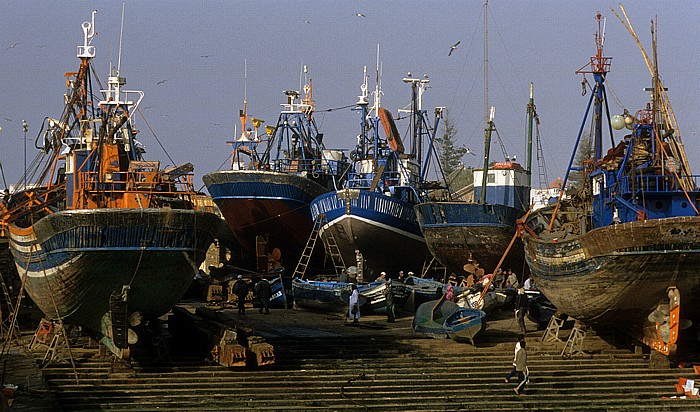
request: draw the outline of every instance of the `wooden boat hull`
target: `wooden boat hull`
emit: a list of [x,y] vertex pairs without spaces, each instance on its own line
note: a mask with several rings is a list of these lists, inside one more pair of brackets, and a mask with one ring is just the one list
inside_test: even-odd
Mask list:
[[[587,323],[612,325],[618,328],[631,331],[634,336],[638,336],[649,316],[659,304],[668,303],[667,288],[677,287],[681,295],[680,304],[681,318],[700,322],[700,273],[697,269],[700,265],[700,217],[684,216],[678,217],[638,221],[598,228],[583,235],[554,234],[543,239],[524,234],[526,257],[539,290],[561,311]],[[536,213],[526,223],[535,230],[542,223]]]
[[458,308],[445,320],[443,326],[448,336],[453,340],[462,342],[467,341],[473,343],[473,339],[485,326],[485,319],[486,313],[483,311],[478,309],[464,308]]
[[[471,255],[489,274],[495,269],[515,234],[517,224],[516,220],[526,214],[522,210],[508,206],[496,204],[482,204],[458,202],[428,202],[416,206],[416,214],[428,248],[435,258],[450,271],[462,276],[467,274],[463,267]],[[519,274],[525,266],[523,242],[517,238],[501,267],[513,269]]]
[[205,256],[214,235],[222,223],[219,217],[211,213],[185,210],[147,209],[94,209],[59,212],[46,216],[27,229],[10,225],[10,245],[20,277],[26,277],[26,290],[38,307],[51,319],[62,319],[65,323],[79,325],[99,333],[102,317],[110,311],[109,302],[112,292],[122,292],[124,285],[129,285],[127,302],[130,313],[141,312],[146,319],[154,319],[168,312],[185,293]]
[[328,223],[321,228],[320,234],[324,239],[332,233],[347,266],[355,265],[356,250],[361,251],[365,264],[365,273],[374,273],[375,277],[383,270],[392,277],[397,275],[399,271],[420,273],[426,258],[430,256],[416,219],[412,204],[378,193],[361,190],[346,189],[328,193],[316,198],[310,206],[313,219],[321,213],[327,214]]

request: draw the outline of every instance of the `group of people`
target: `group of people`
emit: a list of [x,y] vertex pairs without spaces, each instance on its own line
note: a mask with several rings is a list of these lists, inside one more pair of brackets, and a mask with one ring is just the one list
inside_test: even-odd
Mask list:
[[[396,313],[394,301],[394,292],[392,280],[385,272],[381,272],[375,281],[385,282],[385,287],[382,293],[385,299],[387,320],[388,323],[395,323],[396,319]],[[351,293],[348,306],[348,317],[352,322],[354,324],[358,323],[360,318],[359,292],[355,283],[351,284]],[[399,271],[398,277],[398,281],[403,282],[407,277],[403,271]],[[408,272],[408,276],[412,276],[414,272]]]
[[[272,295],[272,288],[270,283],[266,278],[261,278],[253,287],[253,291],[255,296],[259,302],[260,306],[259,311],[261,313],[270,314],[269,307],[270,299]],[[236,280],[232,287],[232,292],[237,298],[238,314],[245,315],[245,301],[250,289],[248,282],[244,279],[242,275],[238,275]]]

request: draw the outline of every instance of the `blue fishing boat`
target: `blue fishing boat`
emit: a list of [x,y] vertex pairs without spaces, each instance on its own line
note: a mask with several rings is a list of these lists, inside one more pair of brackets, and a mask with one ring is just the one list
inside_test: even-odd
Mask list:
[[528,308],[527,317],[538,326],[538,330],[545,329],[549,323],[551,318],[556,314],[557,308],[541,292],[534,290],[525,290],[528,300]]
[[431,184],[426,181],[427,165],[432,157],[438,165],[432,143],[434,134],[438,127],[442,111],[437,108],[434,124],[430,125],[425,111],[422,107],[422,97],[429,82],[428,78],[414,78],[410,75],[402,80],[412,86],[412,100],[410,112],[410,141],[408,147],[404,146],[391,113],[380,106],[381,91],[377,83],[373,107],[369,108],[368,89],[368,76],[365,68],[362,93],[356,107],[361,115],[361,129],[355,149],[351,153],[352,165],[348,172],[348,178],[343,188],[320,195],[311,202],[311,214],[314,219],[323,214],[327,217],[328,222],[321,227],[320,236],[325,239],[332,233],[345,262],[354,262],[358,251],[364,259],[364,270],[366,279],[374,279],[381,270],[393,275],[402,270],[420,271],[426,259],[430,256],[418,224],[413,207],[422,201]]
[[486,324],[485,319],[486,314],[483,310],[468,308],[458,308],[449,316],[445,320],[443,324],[444,330],[450,338],[456,341],[467,341],[474,345],[474,336],[484,328]]
[[[287,98],[275,126],[266,128],[266,133],[259,134],[258,129],[264,121],[248,117],[245,99],[240,116],[242,127],[242,134],[233,143],[231,170],[216,171],[203,176],[203,181],[234,235],[247,253],[256,256],[257,236],[265,237],[269,250],[278,249],[281,253],[281,263],[285,268],[294,267],[299,260],[313,227],[309,206],[313,199],[326,192],[340,188],[348,166],[347,159],[342,151],[326,149],[322,133],[318,129],[314,117],[315,103],[312,97],[312,83],[309,79],[303,91],[303,99],[299,91],[284,91]],[[250,118],[254,128],[247,124]]]
[[[700,193],[697,175],[692,175],[666,90],[659,79],[657,61],[646,59],[652,78],[650,101],[634,115],[627,113],[610,117],[607,105],[606,84],[612,59],[603,55],[604,21],[599,12],[597,16],[596,55],[577,72],[593,76],[592,91],[568,167],[563,189],[573,191],[568,185],[574,172],[578,173],[579,190],[568,200],[538,210],[527,218],[523,233],[527,261],[538,288],[561,312],[591,325],[609,325],[627,332],[667,356],[675,351],[682,324],[700,321]],[[585,136],[584,130],[592,109],[591,154],[581,165],[575,165],[575,155]],[[611,148],[604,152],[604,134],[610,134]],[[656,57],[656,27],[654,23],[652,41]],[[624,130],[624,135],[616,139],[616,130]]]
[[126,80],[119,67],[111,68],[105,90],[92,90],[100,82],[95,76],[94,58],[97,50],[91,43],[95,34],[95,11],[92,20],[82,23],[84,44],[78,46],[79,70],[65,74],[67,89],[60,119],[47,117],[37,140],[40,151],[33,163],[36,167],[26,171],[24,184],[0,205],[0,231],[8,233],[13,257],[25,289],[47,319],[58,323],[76,325],[101,342],[118,356],[127,359],[143,328],[168,312],[186,293],[222,222],[218,216],[198,209],[191,164],[161,169],[159,161],[144,159],[145,148],[137,139],[136,114],[144,92],[125,89]]
[[[481,266],[491,273],[495,271],[516,233],[518,219],[524,216],[529,207],[530,191],[530,150],[528,150],[528,170],[524,169],[520,164],[510,159],[490,165],[489,155],[490,151],[491,133],[495,128],[492,109],[492,115],[486,128],[484,165],[482,169],[474,169],[473,174],[474,182],[481,182],[481,186],[474,186],[474,197],[477,202],[453,201],[429,201],[416,206],[417,217],[426,242],[433,256],[451,272],[464,275],[468,274],[465,265],[469,256],[478,261]],[[525,269],[524,251],[521,239],[516,238],[500,267],[512,268],[520,273]],[[531,96],[528,111],[534,107]]]
[[[304,280],[295,277],[292,281],[292,292],[294,299],[294,308],[315,310],[317,311],[342,313],[348,311],[349,297],[352,292],[350,283],[331,281]],[[362,306],[366,300],[362,295],[359,299],[359,305]]]
[[288,308],[291,300],[287,295],[287,287],[284,280],[282,276],[280,276],[275,278],[270,281],[271,289],[270,303],[270,307],[277,308]]
[[[495,273],[499,263],[506,252],[516,233],[517,220],[525,215],[530,203],[532,128],[533,120],[536,116],[533,98],[533,88],[530,84],[530,101],[527,107],[529,122],[528,149],[525,169],[504,151],[504,161],[491,165],[490,152],[491,139],[493,131],[501,141],[494,122],[495,108],[488,106],[488,70],[484,72],[485,115],[488,119],[485,131],[484,146],[483,168],[473,170],[473,199],[469,201],[455,201],[453,191],[448,191],[448,199],[443,201],[429,201],[416,206],[418,220],[428,248],[435,258],[450,272],[463,275],[469,274],[465,265],[468,261],[467,257],[474,259],[489,273]],[[524,251],[521,239],[516,238],[501,266],[522,273],[527,267],[524,260]],[[484,19],[484,39],[486,45],[488,40],[487,31],[488,1],[485,6]],[[488,65],[487,53],[489,48],[485,47],[485,60],[483,64]]]
[[385,294],[386,288],[386,281],[377,281],[369,283],[357,285],[360,298],[364,298],[365,302],[361,307],[363,312],[386,312],[386,298]]

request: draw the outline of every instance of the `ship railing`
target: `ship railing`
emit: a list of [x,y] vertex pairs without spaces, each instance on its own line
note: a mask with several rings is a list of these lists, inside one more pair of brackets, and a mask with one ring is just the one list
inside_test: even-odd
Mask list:
[[673,174],[667,174],[665,175],[648,175],[626,176],[621,179],[619,185],[607,188],[607,197],[610,198],[616,195],[636,194],[640,192],[656,193],[671,192],[681,192],[683,189],[680,182],[691,182],[693,187],[685,189],[692,191],[698,190],[698,183],[700,180],[700,175],[677,176]]
[[351,196],[345,196],[336,192],[336,196],[325,196],[319,201],[315,202],[312,206],[312,214],[328,214],[334,210],[346,208],[346,202],[350,202],[350,208],[355,209],[360,208],[392,216],[402,220],[415,221],[416,217],[415,212],[412,208],[406,208],[403,204],[393,197],[381,195],[377,196],[367,191],[359,190]]
[[147,172],[131,172],[112,172],[106,173],[102,176],[97,172],[86,172],[80,173],[81,177],[82,185],[86,191],[94,191],[120,193],[139,192],[143,192],[165,194],[182,194],[188,192],[193,192],[193,174],[183,174],[176,176],[151,171]]
[[[373,173],[352,173],[348,180],[348,187],[352,188],[365,189],[370,189],[373,178]],[[379,182],[379,187],[384,187],[401,186],[402,180],[401,172],[387,172],[383,173],[382,178]]]
[[328,159],[278,159],[273,161],[272,168],[273,171],[285,173],[298,173],[307,172],[315,175],[320,174],[338,176],[344,172],[347,162]]
[[360,191],[359,196],[356,198],[349,199],[351,208],[361,208],[389,215],[404,220],[415,220],[416,216],[413,208],[407,208],[400,202],[396,199],[390,196],[377,196],[367,191]]

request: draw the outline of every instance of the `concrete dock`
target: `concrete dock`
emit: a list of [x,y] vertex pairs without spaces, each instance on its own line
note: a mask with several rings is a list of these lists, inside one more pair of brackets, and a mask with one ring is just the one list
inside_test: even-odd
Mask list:
[[[171,345],[156,359],[136,359],[128,364],[103,355],[94,347],[76,345],[72,350],[75,367],[65,358],[42,369],[37,366],[42,354],[35,352],[36,361],[21,356],[14,361],[25,362],[26,374],[34,377],[28,392],[18,389],[11,410],[44,411],[66,410],[175,411],[378,410],[484,411],[503,410],[700,410],[700,401],[691,399],[667,399],[677,394],[674,387],[680,377],[695,378],[692,368],[652,369],[649,365],[649,356],[634,348],[629,341],[589,333],[584,343],[584,353],[565,360],[560,354],[564,343],[541,343],[542,332],[528,322],[528,360],[531,376],[524,395],[518,397],[513,391],[515,380],[505,384],[504,378],[511,368],[517,326],[510,312],[495,312],[487,328],[477,336],[476,346],[417,335],[411,329],[412,316],[403,316],[391,325],[380,315],[362,317],[360,326],[349,326],[342,315],[276,309],[268,316],[249,309],[244,317],[235,313],[235,308],[218,309],[252,328],[275,348],[276,364],[257,368],[225,368],[206,359],[206,354],[191,349],[187,344]],[[190,310],[203,304],[191,303],[180,305]],[[5,383],[24,378],[6,375]]]

